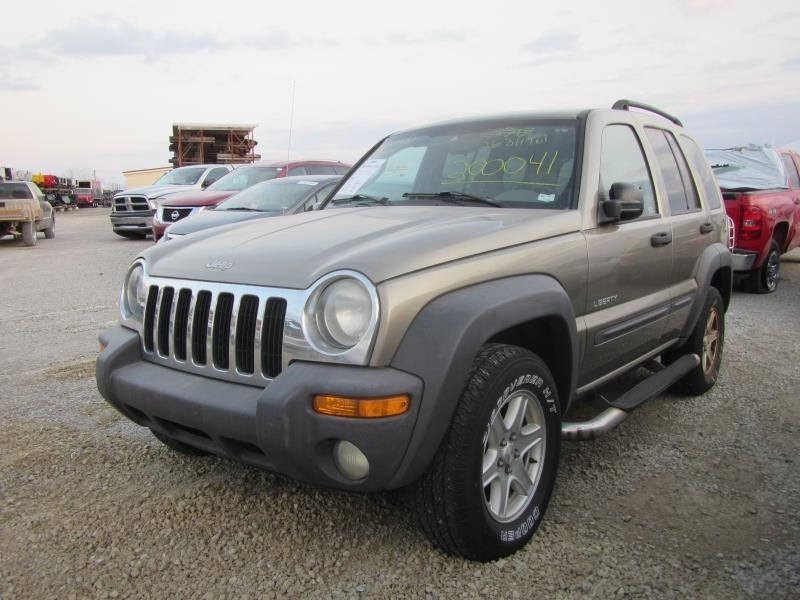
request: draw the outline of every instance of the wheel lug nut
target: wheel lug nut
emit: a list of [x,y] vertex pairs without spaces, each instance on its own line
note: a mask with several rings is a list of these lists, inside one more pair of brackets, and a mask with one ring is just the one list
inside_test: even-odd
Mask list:
[[505,472],[506,474],[510,474],[511,470],[511,468],[510,466],[506,466],[505,468]]
[[520,453],[518,449],[515,449],[514,452],[514,457],[517,458],[520,456]]
[[499,459],[497,465],[498,467],[502,467],[504,466],[504,462],[503,459]]
[[510,437],[510,441],[512,442],[516,440],[516,436],[517,437],[515,433],[511,433]]
[[500,443],[501,446],[505,447],[507,444],[508,443],[506,439],[502,439]]

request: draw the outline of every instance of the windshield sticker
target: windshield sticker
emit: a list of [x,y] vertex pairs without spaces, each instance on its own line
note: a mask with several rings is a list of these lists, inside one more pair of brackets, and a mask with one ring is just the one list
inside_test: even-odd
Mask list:
[[298,186],[299,185],[314,186],[318,185],[318,182],[312,181],[305,181],[301,180],[296,182]]
[[385,162],[385,159],[369,159],[363,163],[355,173],[351,175],[338,192],[336,196],[347,195],[355,195],[358,191],[368,180],[372,178]]
[[545,203],[551,203],[555,201],[556,195],[554,194],[546,194],[540,193],[538,196],[537,200],[540,202]]

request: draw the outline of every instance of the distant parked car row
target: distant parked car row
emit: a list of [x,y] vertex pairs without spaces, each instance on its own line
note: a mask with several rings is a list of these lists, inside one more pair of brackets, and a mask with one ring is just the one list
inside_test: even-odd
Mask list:
[[115,195],[112,207],[111,220],[114,232],[123,237],[132,238],[143,238],[152,233],[156,241],[162,238],[166,229],[179,221],[216,205],[230,197],[264,181],[292,176],[336,175],[340,176],[347,172],[349,165],[338,161],[307,161],[264,161],[236,168],[231,165],[199,165],[178,168],[164,175],[151,186],[126,190]]
[[201,207],[197,213],[166,228],[165,238],[169,240],[212,227],[237,223],[261,218],[300,213],[316,209],[328,195],[335,183],[341,179],[341,175],[313,175],[278,178],[260,182],[232,196],[215,206]]

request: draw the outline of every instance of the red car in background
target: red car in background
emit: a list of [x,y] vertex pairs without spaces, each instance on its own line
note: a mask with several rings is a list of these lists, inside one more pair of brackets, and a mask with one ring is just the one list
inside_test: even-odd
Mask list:
[[312,160],[301,160],[299,161],[263,161],[245,165],[235,169],[203,190],[194,190],[172,195],[159,206],[154,214],[152,228],[155,241],[159,240],[170,225],[200,211],[215,206],[231,196],[257,183],[272,179],[290,176],[319,175],[344,175],[349,169],[351,165],[336,161]]

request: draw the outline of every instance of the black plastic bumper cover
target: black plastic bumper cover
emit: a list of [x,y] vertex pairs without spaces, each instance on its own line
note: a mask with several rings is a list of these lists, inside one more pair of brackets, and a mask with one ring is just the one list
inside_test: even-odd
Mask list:
[[[375,491],[411,483],[393,478],[407,450],[416,422],[423,390],[422,380],[412,375],[392,368],[375,368],[298,362],[291,365],[265,389],[217,380],[153,364],[142,359],[138,333],[115,325],[101,333],[100,340],[106,347],[97,358],[96,373],[98,388],[105,399],[129,419],[207,451],[306,481],[350,490]],[[311,409],[314,394],[328,394],[362,397],[408,394],[411,398],[410,410],[403,415],[380,419],[352,419],[317,414]],[[369,475],[361,481],[351,481],[340,473],[333,462],[332,451],[335,440],[349,440],[363,451],[370,463]]]

